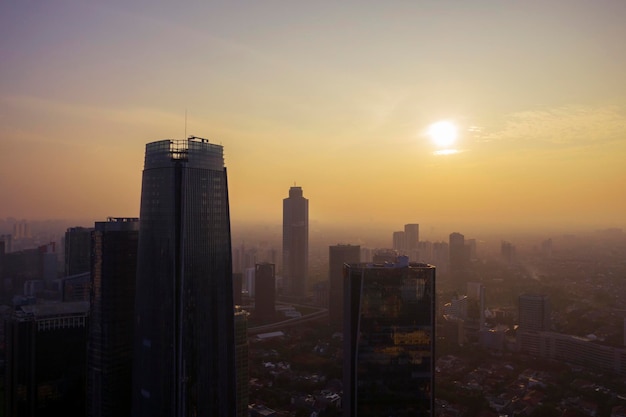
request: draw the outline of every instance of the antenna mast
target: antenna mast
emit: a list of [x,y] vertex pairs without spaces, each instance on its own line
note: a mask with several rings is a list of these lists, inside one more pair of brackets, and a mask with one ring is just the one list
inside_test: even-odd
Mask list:
[[187,139],[187,108],[185,108],[185,121],[184,128],[185,126],[184,133],[184,139]]

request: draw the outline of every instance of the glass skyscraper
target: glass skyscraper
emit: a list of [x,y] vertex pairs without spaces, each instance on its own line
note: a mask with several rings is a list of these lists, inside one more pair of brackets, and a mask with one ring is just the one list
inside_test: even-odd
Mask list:
[[135,312],[135,339],[133,361],[133,416],[199,416],[234,416],[236,403],[234,316],[230,227],[226,169],[223,158],[223,147],[200,138],[191,137],[186,140],[163,140],[147,144],[142,183]]
[[409,263],[407,257],[401,256],[396,263],[366,264],[348,264],[344,266],[345,286],[344,301],[344,390],[343,409],[344,415],[355,417],[393,416],[397,417],[434,415],[434,389],[435,269],[431,264]]

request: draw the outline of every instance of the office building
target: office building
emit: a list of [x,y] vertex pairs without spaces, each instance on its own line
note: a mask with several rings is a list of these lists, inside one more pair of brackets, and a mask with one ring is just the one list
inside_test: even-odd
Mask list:
[[344,263],[355,264],[360,262],[361,247],[358,245],[335,245],[329,247],[329,301],[328,305],[329,313],[329,322],[331,326],[342,329],[343,318],[344,284],[343,278],[344,268]]
[[307,292],[308,254],[308,199],[304,198],[302,187],[294,186],[289,189],[289,197],[283,200],[283,276],[286,281],[286,288],[289,295],[300,297],[305,297]]
[[410,261],[416,262],[420,261],[419,256],[419,224],[404,224],[404,230],[405,246],[404,250],[406,255],[409,256]]
[[392,248],[397,251],[404,253],[405,249],[405,232],[403,231],[394,231],[392,235]]
[[519,296],[519,317],[518,322],[519,326],[518,331],[547,331],[551,330],[551,314],[550,301],[548,295],[540,295],[524,294]]
[[91,305],[87,360],[87,417],[129,416],[131,412],[131,387],[135,286],[139,222],[138,218],[108,218],[106,222],[96,222],[92,237],[91,289],[90,300]]
[[89,302],[77,302],[75,303],[45,303],[19,306],[5,322],[6,354],[4,415],[15,417],[44,416],[84,417],[85,413],[86,350],[88,326]]
[[271,321],[275,316],[276,285],[275,284],[275,265],[270,263],[260,263],[255,266],[255,272],[254,276],[255,284],[255,306],[254,313],[256,318],[262,321]]
[[432,265],[408,262],[408,257],[401,256],[395,264],[353,264],[345,266],[344,337],[344,397],[342,402],[344,416],[359,417],[394,415],[401,416],[425,416],[434,414],[434,389],[435,269]]
[[469,259],[469,252],[465,245],[465,238],[463,234],[456,232],[454,232],[449,235],[449,256],[450,272],[455,273],[460,273],[464,271],[468,263]]
[[137,268],[133,365],[133,417],[233,416],[236,411],[236,394],[232,265],[227,175],[223,157],[223,147],[201,138],[191,137],[186,140],[163,140],[147,144],[142,183]]
[[94,228],[78,227],[67,228],[64,239],[64,244],[65,276],[75,275],[90,271],[91,253],[91,233]]

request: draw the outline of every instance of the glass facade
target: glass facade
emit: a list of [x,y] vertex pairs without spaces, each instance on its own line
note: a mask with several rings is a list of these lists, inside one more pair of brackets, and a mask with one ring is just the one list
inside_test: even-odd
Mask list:
[[434,339],[434,323],[435,267],[426,264],[408,263],[407,257],[399,257],[407,262],[394,264],[345,264],[344,269],[345,288],[344,301],[344,415],[363,417],[370,416],[431,416],[433,411]]
[[230,227],[226,169],[224,168],[222,147],[198,138],[190,138],[186,141],[166,140],[147,144],[142,186],[136,296],[134,368],[133,375],[133,416],[235,416],[235,386],[234,327]]

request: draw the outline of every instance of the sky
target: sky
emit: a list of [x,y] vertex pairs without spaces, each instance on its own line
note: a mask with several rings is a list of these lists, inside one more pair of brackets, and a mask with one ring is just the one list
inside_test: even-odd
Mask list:
[[[195,135],[223,145],[228,173],[231,219],[234,225],[252,223],[281,224],[283,201],[292,185],[302,186],[313,224],[401,230],[405,223],[420,223],[422,230],[471,231],[504,228],[626,227],[626,2],[619,0],[514,0],[312,1],[143,1],[6,0],[0,3],[0,216],[30,219],[72,218],[102,220],[109,216],[138,216],[145,143]],[[442,149],[426,134],[430,125],[441,120],[451,121],[458,131],[457,142]]]

